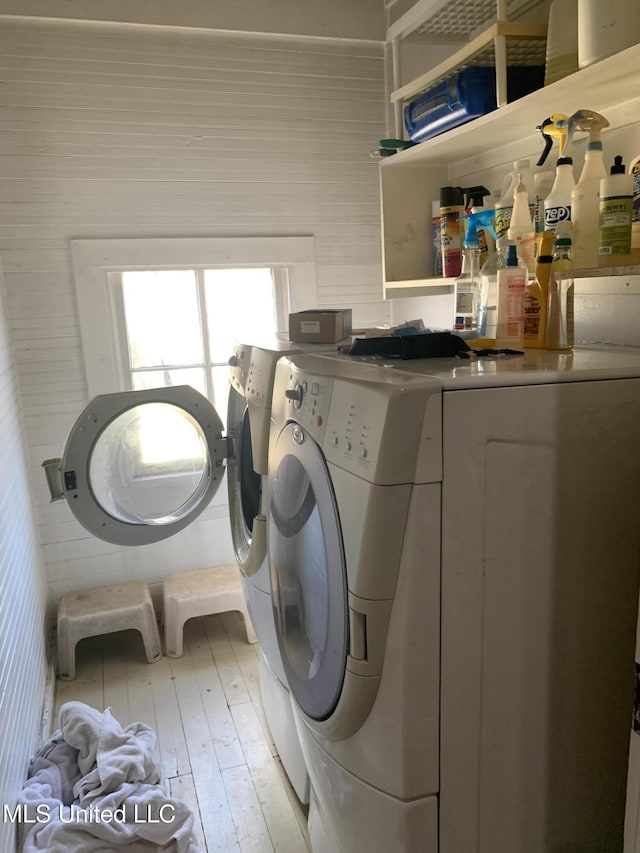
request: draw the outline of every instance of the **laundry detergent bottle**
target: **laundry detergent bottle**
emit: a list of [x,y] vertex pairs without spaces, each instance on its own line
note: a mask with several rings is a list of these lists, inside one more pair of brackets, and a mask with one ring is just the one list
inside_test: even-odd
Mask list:
[[525,297],[525,315],[524,346],[534,348],[544,348],[546,344],[546,332],[549,295],[549,284],[553,259],[553,253],[554,237],[553,232],[543,232],[540,241],[540,252],[537,258],[535,279],[526,286]]
[[600,181],[599,250],[599,265],[603,266],[621,261],[628,261],[631,252],[633,197],[633,177],[627,173],[623,161],[622,155],[616,155],[609,174]]

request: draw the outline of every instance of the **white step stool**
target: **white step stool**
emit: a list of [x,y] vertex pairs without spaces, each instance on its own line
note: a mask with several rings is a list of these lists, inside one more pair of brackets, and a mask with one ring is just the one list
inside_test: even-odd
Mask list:
[[168,576],[163,585],[165,652],[169,657],[180,657],[183,652],[183,626],[189,618],[231,611],[238,611],[242,614],[248,643],[255,643],[257,639],[246,606],[238,567],[234,564],[207,569],[175,573]]
[[57,619],[57,642],[59,677],[64,680],[73,680],[75,676],[75,646],[83,638],[135,628],[141,633],[147,660],[151,664],[163,657],[157,623],[149,588],[145,583],[134,581],[119,584],[81,590],[64,596],[59,601]]

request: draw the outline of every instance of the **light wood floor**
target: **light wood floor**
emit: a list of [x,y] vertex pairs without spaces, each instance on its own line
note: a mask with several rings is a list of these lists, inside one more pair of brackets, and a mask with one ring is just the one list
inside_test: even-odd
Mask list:
[[195,815],[195,834],[203,853],[265,853],[276,850],[285,853],[307,853],[306,810],[300,805],[279,762],[261,709],[258,678],[258,647],[247,644],[239,613],[228,613],[191,620],[185,625],[183,658],[165,658],[147,665],[139,633],[131,631],[82,640],[76,649],[76,680],[56,682],[54,728],[60,706],[70,700],[80,700],[102,711],[108,705],[122,726],[139,720],[152,726],[158,735],[163,781],[168,793],[187,802]]

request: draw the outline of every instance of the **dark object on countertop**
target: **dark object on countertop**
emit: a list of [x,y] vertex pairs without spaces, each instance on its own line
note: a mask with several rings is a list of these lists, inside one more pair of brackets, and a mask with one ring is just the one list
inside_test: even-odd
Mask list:
[[440,332],[373,338],[364,338],[356,339],[348,353],[355,356],[366,355],[380,355],[405,359],[436,357],[450,357],[469,350],[468,346],[463,339],[449,332]]
[[404,360],[426,358],[457,357],[467,359],[473,356],[512,355],[523,355],[522,351],[507,349],[472,349],[463,339],[449,331],[401,335],[394,335],[372,338],[357,338],[350,347],[339,347],[340,351],[353,356],[364,356],[377,355],[389,358],[396,358]]

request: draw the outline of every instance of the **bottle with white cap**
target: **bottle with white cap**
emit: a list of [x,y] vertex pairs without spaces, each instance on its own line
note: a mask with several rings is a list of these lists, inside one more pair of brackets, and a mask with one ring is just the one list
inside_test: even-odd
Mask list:
[[[513,162],[513,170],[505,178],[501,195],[495,205],[495,223],[496,239],[506,238],[511,219],[514,202],[514,192],[519,181],[524,184],[530,196],[533,197],[533,175],[529,159],[521,159]],[[531,206],[533,210],[533,201]]]
[[581,269],[598,267],[599,218],[600,181],[606,177],[606,169],[604,164],[601,131],[609,125],[607,119],[598,113],[588,110],[579,110],[569,118],[569,136],[575,131],[587,131],[589,135],[582,172],[571,196],[572,243],[573,261],[575,268]]
[[518,181],[514,191],[514,203],[507,235],[510,242],[515,243],[518,257],[524,264],[532,277],[535,273],[534,228],[528,202],[528,193],[527,188],[521,179],[522,175],[518,174]]
[[600,181],[599,249],[599,262],[600,266],[627,260],[631,250],[633,199],[633,177],[627,174],[621,155],[616,155],[609,175]]
[[556,162],[556,176],[551,191],[544,202],[544,223],[545,229],[556,233],[559,223],[571,221],[571,196],[576,184],[573,172],[573,161],[572,157],[567,156],[558,158]]

